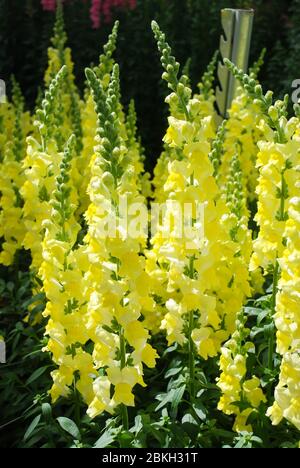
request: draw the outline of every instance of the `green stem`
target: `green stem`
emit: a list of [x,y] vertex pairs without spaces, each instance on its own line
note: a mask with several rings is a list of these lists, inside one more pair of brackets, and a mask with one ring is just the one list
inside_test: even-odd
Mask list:
[[[276,305],[276,298],[278,285],[279,275],[279,264],[277,260],[274,267],[273,280],[273,288],[271,302],[271,316],[273,317],[275,313]],[[268,353],[268,368],[273,371],[273,358],[275,343],[274,337],[274,333],[272,333],[269,338]]]
[[194,345],[192,337],[192,333],[194,328],[194,312],[190,310],[189,315],[189,330],[188,337],[189,343],[188,341],[189,355],[189,386],[190,400],[193,401],[195,397],[195,366],[194,349]]
[[[126,343],[124,335],[124,331],[123,327],[120,326],[119,334],[120,342],[120,368],[123,369],[126,365]],[[128,413],[126,405],[122,404],[120,405],[122,418],[123,428],[126,432],[127,431],[129,430]]]
[[80,427],[81,418],[80,415],[80,401],[78,391],[76,387],[76,377],[74,377],[73,387],[74,391],[74,403],[75,417],[75,421],[77,426]]
[[[188,350],[189,358],[188,356],[189,366],[189,386],[190,400],[193,401],[195,397],[195,364],[194,343],[192,338],[192,334],[194,327],[194,311],[189,311],[188,332]],[[191,255],[190,259],[189,272],[190,279],[194,279],[195,274],[195,270],[194,265],[195,257]],[[191,186],[193,183],[193,173],[191,179]]]

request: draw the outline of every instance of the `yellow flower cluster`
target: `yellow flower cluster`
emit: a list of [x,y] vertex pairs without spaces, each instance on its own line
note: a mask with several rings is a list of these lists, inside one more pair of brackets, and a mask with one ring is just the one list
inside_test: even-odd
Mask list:
[[[142,319],[143,312],[154,310],[154,302],[149,295],[149,279],[145,271],[145,259],[141,254],[145,245],[147,232],[143,237],[129,237],[124,230],[123,223],[119,213],[115,208],[122,198],[126,197],[130,213],[130,204],[138,202],[145,206],[145,198],[140,194],[135,164],[136,158],[131,159],[132,149],[130,140],[129,149],[122,137],[118,97],[118,67],[114,66],[111,82],[106,94],[100,82],[91,70],[87,70],[87,76],[95,101],[98,117],[98,146],[91,162],[91,178],[88,190],[91,202],[85,215],[88,226],[88,232],[85,240],[90,266],[85,278],[89,289],[89,298],[87,306],[86,326],[91,339],[94,344],[93,357],[96,369],[105,368],[105,374],[95,381],[93,387],[95,395],[89,406],[88,414],[93,417],[105,410],[111,411],[114,406],[122,403],[127,406],[134,405],[133,387],[138,383],[143,385],[143,364],[154,368],[157,354],[148,342],[149,333]],[[114,218],[116,230],[110,230],[109,221]],[[113,385],[114,393],[110,398],[110,386]],[[104,123],[109,122],[109,131],[105,130]],[[134,217],[133,213],[128,220],[128,225]],[[103,399],[103,387],[107,389]]]
[[[277,330],[277,351],[282,356],[281,369],[279,377],[279,382],[275,390],[275,400],[273,406],[268,409],[268,414],[271,418],[273,424],[277,424],[284,418],[291,422],[300,430],[300,358],[299,351],[300,329],[300,315],[299,311],[300,301],[299,297],[300,287],[299,263],[300,257],[300,197],[295,197],[290,200],[289,216],[284,235],[286,239],[286,247],[282,256],[279,260],[281,272],[281,277],[278,285],[279,289],[276,302],[276,312],[274,316],[275,323]],[[296,182],[295,189],[299,191],[299,182]]]
[[[30,121],[30,116],[28,112],[24,112],[24,103],[20,88],[17,83],[13,80],[13,100],[12,105],[14,116],[14,122],[11,137],[9,137],[9,131],[7,127],[4,133],[9,138],[4,146],[3,151],[4,155],[0,167],[0,184],[1,188],[0,207],[0,237],[4,238],[0,255],[0,263],[8,266],[13,263],[16,251],[22,247],[23,240],[26,232],[22,217],[22,199],[20,195],[20,189],[24,182],[24,176],[22,172],[22,162],[25,155],[25,139],[31,128]],[[6,125],[10,122],[10,118],[5,115],[4,121]]]
[[[60,172],[56,177],[56,186],[49,204],[50,216],[44,222],[45,233],[42,243],[42,256],[43,260],[39,272],[39,276],[43,282],[43,290],[46,296],[47,302],[43,315],[48,318],[45,334],[49,337],[47,345],[44,349],[51,352],[53,360],[58,367],[52,374],[53,384],[50,394],[54,402],[59,396],[68,396],[70,387],[74,382],[83,395],[85,401],[89,402],[92,385],[91,375],[95,374],[92,357],[83,348],[89,337],[85,327],[86,299],[83,291],[79,286],[83,281],[83,271],[87,268],[86,261],[82,248],[74,249],[80,226],[75,220],[74,213],[76,206],[71,203],[70,195],[74,188],[70,181],[71,162],[76,140],[74,134],[67,143],[62,157],[59,163]],[[78,372],[77,381],[73,375]]]
[[253,100],[246,95],[240,88],[238,96],[233,101],[231,107],[228,112],[229,116],[225,124],[225,136],[222,148],[223,152],[218,181],[221,187],[226,183],[226,179],[230,170],[230,164],[233,153],[238,154],[240,163],[242,168],[243,178],[243,187],[249,200],[252,201],[255,196],[255,192],[257,181],[258,172],[256,166],[256,162],[258,150],[257,143],[261,139],[262,133],[258,125],[262,117],[262,114],[258,104],[253,103]]
[[[26,229],[26,233],[23,244],[26,249],[31,251],[32,259],[31,267],[38,271],[42,260],[42,243],[44,232],[44,220],[51,218],[51,208],[50,201],[51,195],[55,188],[55,180],[58,174],[61,154],[58,150],[57,142],[55,138],[55,133],[58,124],[55,117],[55,113],[57,109],[57,96],[60,85],[64,78],[67,69],[64,66],[50,84],[49,91],[46,92],[46,97],[43,103],[43,108],[37,112],[38,119],[35,123],[40,133],[40,142],[32,136],[27,137],[27,153],[23,162],[23,166],[25,177],[25,182],[21,188],[20,192],[24,200],[23,213],[24,222]],[[77,197],[76,192],[72,190],[73,203]]]
[[222,347],[219,365],[221,371],[221,375],[217,380],[217,386],[221,389],[222,395],[218,404],[218,409],[229,415],[235,415],[235,420],[233,428],[236,432],[252,432],[252,427],[247,421],[250,415],[259,407],[261,403],[267,401],[260,386],[260,381],[258,377],[254,376],[247,380],[247,357],[249,353],[254,353],[255,349],[253,343],[247,340],[250,330],[245,327],[245,318],[241,312],[236,323],[236,330],[232,335],[231,339]]
[[287,211],[290,199],[295,195],[295,183],[297,179],[297,172],[293,169],[297,166],[299,157],[298,155],[299,137],[296,131],[299,124],[298,119],[292,117],[288,122],[283,115],[279,121],[280,127],[282,130],[282,138],[281,142],[276,142],[276,134],[265,121],[262,127],[265,135],[265,139],[259,142],[259,150],[257,164],[259,171],[259,179],[257,188],[258,202],[258,211],[255,218],[260,228],[258,236],[254,243],[254,252],[249,269],[254,270],[261,266],[266,272],[270,266],[275,264],[277,258],[282,256],[284,248],[284,231],[287,218]]
[[[215,100],[215,94],[213,86],[214,77],[217,55],[215,54],[212,60],[198,85],[200,93],[194,95],[195,102],[198,108],[197,113],[198,118],[212,117],[211,125],[214,132],[215,126],[216,114],[214,106]],[[154,176],[153,180],[155,201],[158,203],[163,203],[166,199],[166,193],[164,189],[164,186],[168,177],[168,164],[173,160],[178,159],[178,153],[177,149],[165,144],[164,149],[157,161],[154,171]],[[176,104],[176,96],[172,94],[166,98],[166,100],[170,107],[170,113],[172,117],[176,117],[178,112]]]

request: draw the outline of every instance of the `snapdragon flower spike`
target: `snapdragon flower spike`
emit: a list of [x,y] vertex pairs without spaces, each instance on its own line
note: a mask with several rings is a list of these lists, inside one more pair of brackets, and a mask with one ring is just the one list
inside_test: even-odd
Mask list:
[[[204,360],[217,355],[223,342],[227,340],[234,328],[236,317],[247,295],[247,290],[239,288],[239,270],[232,269],[239,264],[233,260],[239,245],[230,238],[230,215],[218,189],[214,175],[214,169],[209,158],[214,131],[211,116],[204,116],[200,98],[196,96],[186,102],[188,114],[178,111],[178,106],[170,106],[169,128],[164,138],[166,146],[166,176],[163,187],[166,204],[166,218],[168,222],[160,226],[151,240],[153,246],[147,255],[148,259],[147,269],[153,281],[153,292],[161,318],[160,330],[165,330],[169,346],[175,342],[187,349],[190,374],[190,394],[193,399],[193,357],[196,351]],[[191,241],[191,232],[181,229],[177,222],[187,205],[195,215],[192,225],[195,236]],[[165,39],[163,36],[159,48],[167,62],[171,54],[169,46],[165,47]],[[203,224],[197,215],[200,204],[205,211]],[[154,26],[159,40],[162,33]],[[171,161],[167,159],[170,153],[174,153]],[[190,89],[185,96],[192,96]],[[203,234],[198,237],[203,227]]]
[[25,142],[27,134],[31,131],[30,118],[29,114],[24,112],[24,100],[18,83],[12,77],[12,108],[14,116],[11,137],[11,141],[7,141],[4,146],[4,156],[0,166],[0,184],[1,188],[0,201],[0,237],[3,237],[0,252],[0,264],[11,265],[14,261],[14,257],[17,250],[21,249],[26,232],[23,216],[23,201],[20,190],[25,180],[24,174],[22,170],[22,165],[25,154]]
[[[113,77],[110,86],[111,93],[108,100],[100,82],[94,72],[90,69],[86,69],[86,76],[92,91],[95,103],[98,119],[98,124],[97,133],[100,139],[99,151],[105,163],[105,169],[110,171],[116,181],[118,170],[118,160],[120,141],[118,131],[118,111],[117,106],[118,102],[117,97],[112,94],[113,86],[112,82],[116,83]],[[117,74],[118,67],[114,66],[115,75]],[[118,91],[118,84],[117,86],[117,93]]]
[[85,321],[87,305],[87,298],[84,287],[83,273],[88,268],[86,256],[82,245],[77,245],[77,238],[80,226],[76,221],[74,214],[76,209],[76,191],[71,180],[72,157],[75,153],[76,138],[73,134],[65,145],[63,155],[60,155],[60,161],[57,165],[59,169],[55,178],[55,186],[49,202],[50,209],[43,223],[44,233],[42,244],[42,261],[38,273],[43,285],[43,291],[46,296],[46,306],[43,312],[43,316],[48,319],[44,336],[48,338],[47,344],[43,350],[50,352],[56,368],[51,374],[53,382],[50,392],[53,403],[60,397],[67,397],[74,387],[81,393],[84,400],[89,404],[92,399],[92,387],[95,374],[92,356],[83,348],[89,339]]
[[[93,357],[96,369],[102,368],[103,376],[96,379],[93,384],[94,398],[88,409],[88,413],[92,418],[104,411],[112,412],[116,406],[120,405],[124,416],[126,406],[134,406],[133,387],[137,384],[143,385],[143,363],[150,367],[154,367],[157,354],[148,342],[149,334],[144,322],[140,320],[146,311],[153,312],[154,302],[149,295],[149,278],[145,272],[145,259],[141,253],[146,243],[146,234],[136,238],[123,231],[119,206],[120,197],[125,196],[129,207],[132,202],[146,203],[139,192],[129,150],[123,138],[127,135],[123,131],[125,127],[120,120],[119,85],[119,69],[116,64],[113,69],[110,83],[105,93],[100,80],[92,70],[86,69],[86,76],[92,92],[98,117],[98,144],[91,162],[91,178],[88,190],[91,202],[85,215],[88,227],[88,231],[85,240],[86,248],[91,265],[85,277],[90,293],[87,308],[87,327],[90,338],[94,344]],[[105,214],[115,216],[116,232],[107,230]]]
[[168,83],[168,87],[174,92],[178,100],[177,104],[180,112],[184,114],[187,120],[191,120],[187,106],[191,95],[191,91],[187,84],[188,79],[186,76],[182,75],[180,79],[178,79],[179,70],[180,66],[179,64],[171,53],[171,49],[169,45],[166,41],[165,35],[160,29],[158,25],[155,21],[152,21],[151,25],[157,44],[161,57],[161,62],[163,67],[165,71],[161,77]]

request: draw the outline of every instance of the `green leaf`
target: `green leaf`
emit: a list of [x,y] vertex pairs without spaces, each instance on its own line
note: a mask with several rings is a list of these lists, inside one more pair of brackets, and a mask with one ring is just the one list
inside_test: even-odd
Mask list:
[[23,307],[26,308],[30,305],[36,302],[40,301],[44,301],[45,297],[45,295],[44,293],[40,293],[36,295],[23,302]]
[[170,402],[172,401],[174,394],[174,389],[171,389],[168,393],[160,394],[156,396],[156,399],[161,400],[157,407],[156,406],[155,411],[157,411],[165,406]]
[[182,367],[178,368],[172,368],[167,371],[165,375],[165,378],[169,378],[170,377],[178,374],[182,371]]
[[33,419],[26,431],[23,438],[25,441],[29,439],[29,438],[32,434],[39,423],[41,418],[41,415],[39,414]]
[[207,415],[205,407],[200,402],[196,402],[193,404],[193,408],[196,414],[201,421],[203,421],[205,420]]
[[93,448],[104,448],[108,446],[114,441],[115,437],[116,436],[112,435],[110,430],[106,430],[102,435],[96,442]]
[[42,406],[42,413],[47,423],[51,418],[52,416],[52,409],[50,404],[48,403],[43,403]]
[[79,440],[81,439],[81,435],[79,430],[77,426],[74,421],[66,417],[58,417],[57,420],[61,428],[68,433],[74,437],[72,438]]
[[245,448],[245,444],[247,443],[244,437],[243,437],[235,444],[234,448]]
[[258,316],[257,319],[257,325],[260,325],[263,320],[270,315],[270,310],[268,309],[264,309],[266,310],[261,311]]
[[171,410],[172,414],[174,417],[176,416],[177,408],[182,399],[184,393],[186,388],[186,385],[184,385],[174,390],[173,397],[171,403]]
[[186,413],[183,417],[181,423],[182,421],[182,426],[185,432],[191,437],[197,437],[197,436],[199,432],[199,423],[190,413]]
[[135,422],[134,426],[130,429],[130,432],[134,433],[136,436],[143,428],[143,420],[141,415],[137,415],[135,418]]
[[47,370],[49,366],[43,366],[45,367],[41,367],[35,370],[27,380],[26,383],[26,385],[28,385],[32,383],[36,380]]

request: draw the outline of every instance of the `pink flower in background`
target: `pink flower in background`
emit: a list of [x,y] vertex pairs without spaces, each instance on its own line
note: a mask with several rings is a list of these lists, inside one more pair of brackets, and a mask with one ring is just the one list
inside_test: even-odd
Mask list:
[[102,3],[102,0],[92,0],[92,4],[90,10],[90,17],[92,21],[92,25],[94,29],[98,29],[99,28],[101,23],[100,19],[100,15]]
[[128,0],[128,5],[130,9],[135,9],[137,5],[137,0]]
[[56,0],[42,0],[41,3],[44,10],[49,11],[55,11],[56,7]]
[[112,0],[103,0],[103,4],[102,11],[104,18],[105,22],[107,23],[111,22],[112,18],[112,14],[111,9],[113,5],[111,4],[114,3]]
[[[104,22],[108,23],[112,21],[112,14],[114,9],[128,8],[132,10],[137,7],[137,0],[91,0],[90,16],[92,23],[92,27],[97,30],[101,24],[101,19],[103,16]],[[44,10],[49,11],[55,11],[56,7],[56,0],[41,0],[41,3]],[[88,0],[82,0],[85,2]]]

